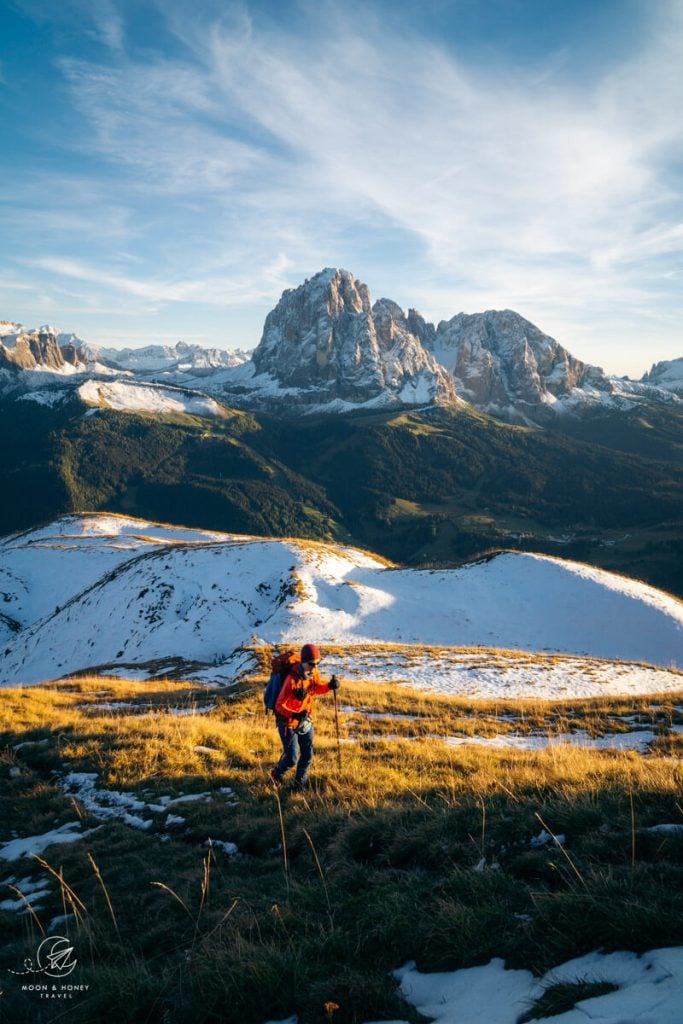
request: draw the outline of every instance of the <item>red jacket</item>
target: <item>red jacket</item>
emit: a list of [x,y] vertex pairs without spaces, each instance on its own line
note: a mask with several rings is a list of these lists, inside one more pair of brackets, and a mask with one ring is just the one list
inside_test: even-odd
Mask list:
[[[310,678],[307,679],[298,675],[298,667],[287,675],[275,705],[275,713],[281,719],[286,720],[288,727],[297,728],[299,724],[299,718],[302,712],[307,712],[311,716],[313,705],[313,695],[329,692],[329,685],[321,681],[319,671],[315,668]],[[292,691],[301,687],[304,691],[303,699],[299,700]]]

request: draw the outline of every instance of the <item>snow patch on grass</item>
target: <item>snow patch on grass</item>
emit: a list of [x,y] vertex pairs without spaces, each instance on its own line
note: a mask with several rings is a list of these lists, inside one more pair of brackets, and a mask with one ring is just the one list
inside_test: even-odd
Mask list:
[[51,845],[71,842],[81,839],[90,834],[89,830],[82,833],[80,821],[66,823],[40,835],[13,839],[0,846],[0,859],[8,861],[16,860],[23,856],[40,855]]
[[627,1021],[645,1020],[665,1024],[680,1024],[683,999],[683,947],[654,950],[641,955],[630,952],[601,953],[597,951],[567,962],[537,979],[527,970],[506,970],[502,959],[492,959],[489,964],[452,972],[420,973],[412,962],[395,972],[402,994],[417,1010],[436,1024],[476,1024],[517,1024],[519,1017],[531,1008],[550,987],[561,984],[609,983],[617,986],[616,990],[580,1003],[570,1010],[552,1019],[560,1024],[586,1024],[592,1020],[604,1024],[623,1024]]

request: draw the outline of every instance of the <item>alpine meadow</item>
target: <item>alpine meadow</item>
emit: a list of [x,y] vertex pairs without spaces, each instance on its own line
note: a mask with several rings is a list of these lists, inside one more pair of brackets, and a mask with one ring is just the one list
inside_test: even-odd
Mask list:
[[683,19],[679,0],[547,3],[288,0],[102,0],[14,0],[0,7],[1,220],[0,329],[0,1024],[680,1024],[683,988],[683,359],[681,351],[681,179]]

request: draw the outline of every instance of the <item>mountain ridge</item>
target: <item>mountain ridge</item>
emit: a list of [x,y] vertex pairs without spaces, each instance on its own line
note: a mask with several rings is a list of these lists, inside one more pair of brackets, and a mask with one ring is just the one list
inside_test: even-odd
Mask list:
[[[261,339],[253,353],[242,350],[228,351],[179,342],[174,346],[150,346],[120,350],[89,345],[80,338],[45,327],[29,333],[12,321],[0,321],[0,368],[72,374],[140,376],[148,380],[203,388],[217,399],[247,408],[281,407],[284,416],[290,411],[341,413],[362,407],[450,405],[463,401],[500,419],[537,426],[553,425],[563,419],[627,412],[639,404],[676,404],[683,395],[683,359],[658,362],[638,381],[606,375],[601,369],[576,359],[565,347],[513,310],[493,310],[472,314],[459,313],[434,327],[413,307],[406,313],[392,299],[382,298],[373,303],[367,286],[344,269],[326,268],[297,286],[286,290],[266,318]],[[30,380],[15,380],[13,387],[31,387]]]
[[[644,662],[666,669],[682,663],[683,603],[649,586],[564,559],[512,552],[441,571],[390,567],[370,554],[345,545],[246,536],[164,526],[127,517],[94,514],[62,517],[46,526],[3,540],[0,576],[5,603],[21,629],[5,635],[0,685],[36,682],[95,671],[153,677],[173,665],[183,677],[230,682],[251,662],[250,649],[277,644],[301,644],[313,635],[321,645],[371,649],[389,643],[410,651],[416,643],[441,647],[489,647]],[[668,684],[680,689],[679,673]]]

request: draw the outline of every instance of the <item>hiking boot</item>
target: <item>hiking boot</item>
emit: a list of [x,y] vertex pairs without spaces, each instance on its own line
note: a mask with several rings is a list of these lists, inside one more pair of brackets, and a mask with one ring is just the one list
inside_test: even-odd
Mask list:
[[275,786],[280,787],[282,784],[282,779],[281,777],[274,768],[269,771],[269,777]]
[[308,779],[301,779],[295,778],[295,788],[299,790],[306,790],[310,788],[310,783]]

